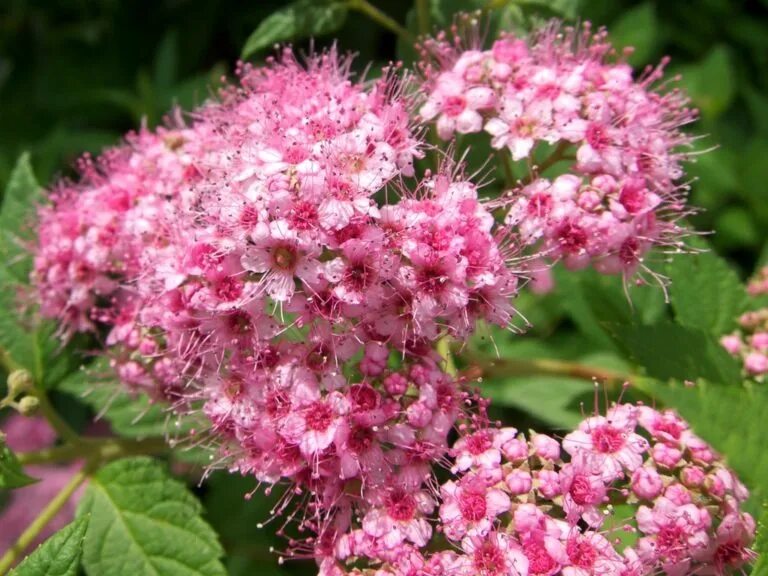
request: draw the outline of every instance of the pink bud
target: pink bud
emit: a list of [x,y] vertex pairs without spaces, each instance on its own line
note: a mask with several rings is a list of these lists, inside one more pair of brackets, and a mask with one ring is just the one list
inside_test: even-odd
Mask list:
[[678,449],[663,443],[658,443],[653,446],[651,453],[653,460],[658,463],[658,464],[668,468],[674,468],[682,458],[682,452]]
[[560,444],[554,439],[549,436],[542,434],[535,434],[531,442],[535,455],[545,460],[558,460],[560,457]]
[[647,467],[642,467],[635,470],[632,476],[632,490],[638,497],[643,499],[652,500],[658,496],[662,492],[663,486],[663,482],[659,474],[655,469]]
[[513,496],[521,495],[530,492],[532,485],[532,480],[531,476],[528,472],[521,470],[514,470],[506,476],[505,481],[510,492]]
[[558,496],[561,492],[560,481],[558,473],[553,470],[541,470],[536,473],[537,484],[537,488],[540,494],[545,498],[552,499]]
[[681,471],[680,476],[681,480],[685,486],[692,488],[699,487],[704,482],[705,474],[701,468],[697,466],[687,466]]

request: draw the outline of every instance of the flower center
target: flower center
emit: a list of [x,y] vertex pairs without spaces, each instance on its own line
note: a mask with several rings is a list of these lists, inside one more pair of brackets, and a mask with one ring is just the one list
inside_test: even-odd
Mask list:
[[330,425],[333,419],[333,411],[328,405],[320,401],[316,401],[310,406],[305,419],[307,429],[314,431],[325,431]]
[[588,542],[582,539],[571,538],[567,544],[566,551],[569,558],[573,564],[581,568],[589,568],[593,566],[598,555],[594,547]]
[[502,574],[506,574],[506,564],[504,554],[493,543],[486,541],[474,552],[474,564],[480,575],[485,576],[493,576]]
[[450,116],[458,116],[465,109],[466,103],[465,99],[461,96],[455,95],[457,96],[450,96],[445,99],[443,106],[444,113]]
[[525,546],[524,553],[529,562],[529,574],[534,575],[545,574],[549,574],[556,568],[558,564],[549,554],[543,544],[539,542],[532,541]]
[[459,500],[459,506],[462,516],[467,520],[475,522],[480,520],[486,516],[486,499],[484,494],[476,492],[463,492]]
[[591,504],[593,499],[593,493],[591,485],[588,479],[582,475],[577,475],[573,480],[569,491],[574,502],[579,505]]
[[295,248],[287,246],[281,246],[274,249],[272,253],[272,257],[275,267],[281,270],[288,271],[293,270],[297,261],[297,256]]
[[591,434],[593,444],[599,453],[615,453],[624,446],[625,440],[623,431],[615,428],[609,425],[603,425],[593,430]]
[[400,521],[406,521],[412,519],[416,511],[416,500],[412,495],[402,490],[394,490],[388,494],[386,505],[387,513],[392,519]]

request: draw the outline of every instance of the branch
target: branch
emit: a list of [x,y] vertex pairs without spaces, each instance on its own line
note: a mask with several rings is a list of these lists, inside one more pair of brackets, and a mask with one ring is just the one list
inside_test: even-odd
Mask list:
[[348,5],[350,9],[355,10],[367,16],[378,24],[394,33],[407,42],[414,43],[415,40],[409,31],[388,15],[377,8],[366,0],[348,0]]
[[46,526],[59,512],[73,494],[89,476],[91,469],[87,465],[78,471],[62,489],[48,504],[22,534],[19,538],[0,559],[0,574],[6,573],[15,563],[19,557],[32,543]]

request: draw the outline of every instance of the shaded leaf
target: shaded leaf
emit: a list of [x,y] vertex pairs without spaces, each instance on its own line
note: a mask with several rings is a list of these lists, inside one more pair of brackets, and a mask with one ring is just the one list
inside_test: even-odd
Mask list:
[[606,327],[632,360],[644,368],[648,375],[660,379],[695,380],[701,378],[714,382],[729,384],[741,382],[740,368],[731,356],[724,350],[715,337],[697,329],[670,323],[664,322],[645,326],[620,324],[606,324]]
[[225,575],[225,570],[219,559],[223,553],[216,534],[201,516],[202,507],[184,485],[171,477],[161,464],[149,458],[133,458],[116,461],[102,468],[92,479],[78,509],[78,518],[90,513],[91,519],[88,527],[83,553],[83,564],[89,576],[134,576],[140,574],[190,576]]
[[19,488],[37,482],[38,480],[27,475],[14,454],[6,444],[4,440],[0,439],[0,489],[10,489]]
[[81,516],[54,534],[43,543],[11,572],[11,576],[76,576],[79,570],[85,536],[89,520],[89,516]]
[[721,258],[711,251],[702,253],[677,255],[667,267],[667,273],[671,281],[670,294],[677,321],[684,325],[701,329],[716,335],[722,335],[736,326],[737,317],[746,304],[746,292],[735,271]]
[[613,24],[610,30],[610,36],[613,43],[617,48],[632,47],[634,51],[629,58],[629,62],[633,65],[647,64],[652,57],[658,43],[658,33],[659,27],[654,6],[652,2],[645,2],[632,9],[623,11],[623,16]]
[[247,58],[276,43],[284,41],[328,34],[334,32],[343,26],[348,13],[348,6],[346,2],[332,1],[298,0],[274,12],[264,19],[253,33],[248,38],[242,51],[242,58]]
[[30,268],[30,259],[23,243],[29,236],[28,227],[34,215],[34,206],[40,196],[41,189],[34,175],[30,161],[29,154],[25,153],[19,157],[7,183],[0,212],[0,261],[14,279],[23,282],[27,280]]

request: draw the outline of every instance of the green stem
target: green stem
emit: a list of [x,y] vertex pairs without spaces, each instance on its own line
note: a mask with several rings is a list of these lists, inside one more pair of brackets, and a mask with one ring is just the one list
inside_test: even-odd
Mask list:
[[12,357],[10,353],[4,348],[0,346],[0,366],[9,374],[21,367],[18,364]]
[[480,361],[477,357],[469,359],[482,370],[484,376],[492,377],[509,376],[553,375],[564,376],[591,381],[597,381],[609,386],[619,386],[628,383],[635,385],[639,383],[640,378],[636,375],[596,367],[574,362],[549,359],[530,359],[510,358],[496,359],[489,361]]
[[418,28],[420,35],[427,35],[431,32],[430,13],[429,0],[416,0],[416,9]]
[[437,343],[437,351],[443,359],[444,363],[445,372],[451,376],[455,377],[458,373],[451,350],[450,343],[450,337],[446,335],[441,338]]
[[543,174],[546,170],[559,161],[564,159],[568,150],[572,144],[566,141],[561,141],[551,155],[546,160],[536,167],[537,168],[535,176],[533,172],[524,180],[524,184],[528,184],[535,178]]
[[502,166],[504,172],[506,185],[510,188],[514,188],[516,184],[514,173],[512,167],[510,163],[511,157],[507,149],[506,148],[497,152],[497,156]]
[[40,414],[46,418],[56,432],[63,440],[76,446],[81,442],[81,438],[56,411],[50,401],[45,391],[40,388],[40,384],[38,383],[33,394],[39,400],[39,408]]
[[88,462],[102,463],[129,456],[156,454],[166,452],[169,447],[164,438],[151,438],[142,440],[113,438],[80,438],[79,443],[75,444],[66,444],[38,451],[17,454],[17,458],[22,465],[39,464],[62,463],[85,458]]
[[409,31],[388,15],[366,0],[348,0],[348,5],[350,9],[355,10],[367,16],[378,24],[394,33],[406,41],[413,43],[415,40]]
[[54,498],[48,504],[22,534],[6,553],[0,559],[0,574],[5,574],[15,563],[20,556],[32,543],[49,522],[55,517],[77,489],[83,484],[90,474],[91,469],[87,466],[77,472]]

